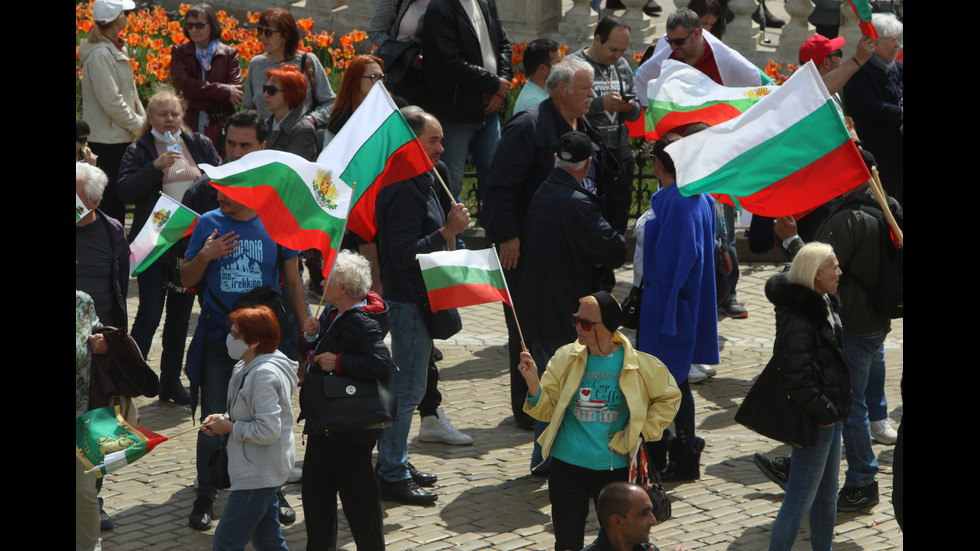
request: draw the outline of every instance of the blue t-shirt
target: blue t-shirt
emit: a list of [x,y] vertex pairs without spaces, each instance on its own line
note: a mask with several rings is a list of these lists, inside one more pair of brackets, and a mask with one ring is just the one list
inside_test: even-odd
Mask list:
[[[230,231],[238,233],[240,242],[236,252],[210,262],[204,276],[208,291],[204,295],[205,306],[210,306],[213,313],[224,315],[224,310],[219,306],[212,304],[212,295],[229,310],[237,299],[246,292],[266,284],[280,291],[278,245],[270,238],[258,215],[247,221],[235,220],[216,209],[203,214],[198,221],[185,254],[188,259],[195,258],[212,232],[217,229],[217,239]],[[298,256],[299,252],[283,247],[282,261]]]
[[620,346],[613,354],[603,357],[589,355],[577,395],[569,404],[551,450],[551,455],[567,463],[594,470],[606,470],[626,467],[629,460],[628,456],[616,454],[608,448],[610,437],[625,428],[629,420],[629,410],[624,396],[618,386],[624,359],[624,348]]

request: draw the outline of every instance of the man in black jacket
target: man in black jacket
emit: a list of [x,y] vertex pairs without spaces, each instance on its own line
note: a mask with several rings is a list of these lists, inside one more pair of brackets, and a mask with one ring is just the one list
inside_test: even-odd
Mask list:
[[443,126],[445,152],[442,157],[450,169],[452,193],[459,199],[467,152],[472,154],[481,188],[485,185],[490,163],[500,137],[499,111],[508,97],[511,83],[511,47],[498,16],[494,0],[432,0],[425,14],[422,32],[424,60],[423,69],[426,88],[426,110],[437,117]]

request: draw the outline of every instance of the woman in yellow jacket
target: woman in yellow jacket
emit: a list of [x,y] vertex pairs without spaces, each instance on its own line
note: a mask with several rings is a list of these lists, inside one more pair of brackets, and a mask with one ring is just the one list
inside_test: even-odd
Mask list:
[[525,409],[533,418],[550,423],[538,440],[544,457],[552,457],[549,491],[557,550],[582,549],[590,496],[595,500],[604,485],[613,481],[626,481],[630,454],[641,435],[648,442],[657,441],[676,414],[680,400],[680,391],[666,367],[654,357],[634,350],[627,337],[617,331],[623,317],[620,305],[609,292],[601,291],[580,299],[580,308],[572,317],[578,336],[577,341],[559,349],[551,359],[541,379],[530,353],[522,352],[519,368],[529,387]]

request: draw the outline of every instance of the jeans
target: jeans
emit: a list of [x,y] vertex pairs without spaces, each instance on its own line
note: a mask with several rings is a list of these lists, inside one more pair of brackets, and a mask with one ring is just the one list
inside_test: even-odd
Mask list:
[[288,551],[285,541],[281,533],[281,526],[278,516],[278,500],[276,494],[280,487],[231,491],[213,538],[213,551],[244,550],[250,540],[257,551],[271,551],[275,550]]
[[791,455],[792,465],[784,499],[773,525],[769,550],[791,550],[799,532],[803,517],[809,512],[811,545],[813,550],[830,550],[836,521],[836,508],[841,450],[842,423],[838,422],[831,427],[818,427],[817,444],[812,448],[794,447]]
[[397,368],[394,377],[397,406],[396,416],[393,424],[385,429],[378,444],[379,475],[384,481],[395,482],[410,478],[408,470],[408,437],[414,412],[425,392],[428,362],[432,346],[432,340],[421,314],[418,304],[389,301],[388,305],[391,334],[391,346],[392,358]]
[[[229,357],[224,342],[209,341],[204,344],[204,354],[200,385],[201,399],[200,416],[201,420],[214,413],[224,413],[227,409],[227,392],[232,372],[237,362]],[[221,445],[221,436],[210,436],[198,431],[196,461],[198,486],[195,493],[199,496],[208,496],[213,502],[218,494],[210,485],[210,478],[212,470],[208,464],[211,456]]]
[[865,402],[868,409],[868,418],[870,422],[885,420],[888,416],[888,410],[887,401],[884,390],[885,378],[885,365],[882,361],[881,363],[872,363],[868,378],[868,382],[865,392]]
[[189,319],[195,298],[193,294],[180,292],[164,287],[168,267],[166,259],[160,258],[137,276],[139,287],[139,305],[131,331],[131,335],[143,354],[144,358],[148,357],[153,337],[162,317],[166,304],[166,316],[162,338],[162,352],[160,364],[161,382],[172,382],[180,378],[189,326]]
[[730,244],[729,252],[732,263],[732,272],[726,278],[727,282],[730,287],[730,294],[726,297],[725,304],[730,305],[732,301],[736,301],[736,288],[739,277],[739,271],[735,233],[735,214],[734,207],[727,205],[723,205],[724,221],[725,228]]
[[589,511],[589,497],[595,503],[602,488],[610,482],[628,480],[628,467],[612,470],[592,470],[567,463],[553,457],[548,489],[550,501],[552,505],[552,517],[556,540],[556,551],[584,548],[584,539],[585,527]]
[[845,472],[845,487],[862,487],[873,483],[878,472],[878,463],[871,444],[869,414],[865,396],[870,373],[879,371],[884,374],[885,367],[883,347],[886,331],[878,336],[868,337],[843,337],[842,352],[849,371],[851,394],[850,412],[844,423],[843,435],[847,468]]
[[455,198],[459,200],[461,192],[467,152],[471,153],[476,170],[480,189],[485,189],[487,175],[500,138],[500,126],[498,114],[494,112],[486,115],[483,124],[467,123],[458,123],[450,121],[442,121],[444,135],[443,146],[445,150],[441,157],[449,169],[451,180],[448,184]]

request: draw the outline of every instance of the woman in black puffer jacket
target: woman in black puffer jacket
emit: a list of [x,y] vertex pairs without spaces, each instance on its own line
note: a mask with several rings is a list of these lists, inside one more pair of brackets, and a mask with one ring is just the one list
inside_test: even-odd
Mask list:
[[329,303],[319,320],[310,316],[304,325],[303,343],[308,350],[306,367],[301,369],[300,420],[306,420],[304,432],[307,436],[307,447],[303,467],[303,501],[309,550],[334,549],[337,537],[337,496],[338,492],[358,551],[383,550],[385,546],[380,493],[372,466],[372,451],[382,433],[381,423],[336,431],[322,416],[325,378],[339,374],[353,380],[348,388],[361,385],[355,380],[377,381],[378,389],[389,388],[394,368],[389,351],[383,340],[388,330],[388,308],[379,295],[369,290],[372,282],[369,262],[361,255],[343,249],[337,256],[329,282],[324,280],[323,299]]
[[792,549],[802,520],[809,510],[812,549],[831,549],[835,520],[841,450],[842,420],[847,417],[850,403],[850,390],[848,372],[840,348],[842,330],[838,314],[839,300],[835,295],[841,273],[834,251],[828,244],[811,243],[801,249],[788,273],[774,276],[766,283],[766,296],[775,305],[777,329],[773,357],[778,366],[785,391],[792,401],[799,405],[817,428],[816,446],[807,448],[793,446],[789,476],[784,500],[774,523],[769,550]]

